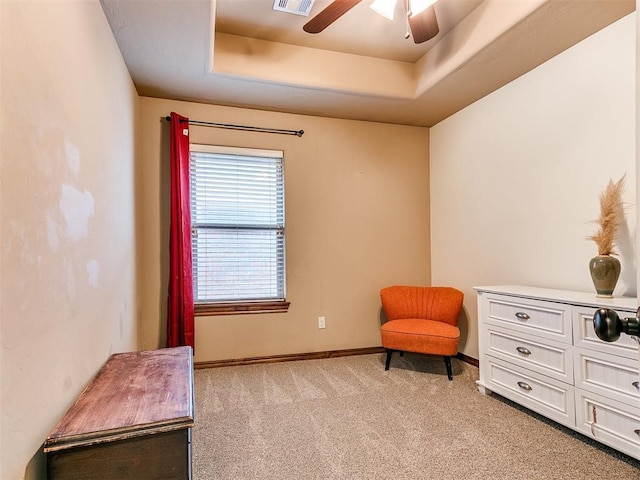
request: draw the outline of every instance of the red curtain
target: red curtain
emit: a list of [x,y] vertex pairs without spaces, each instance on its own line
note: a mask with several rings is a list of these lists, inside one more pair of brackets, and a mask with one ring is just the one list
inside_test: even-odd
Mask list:
[[189,119],[172,112],[170,120],[170,177],[171,187],[170,256],[170,267],[168,293],[167,324],[167,347],[186,346],[194,347],[194,311],[192,265],[189,159]]

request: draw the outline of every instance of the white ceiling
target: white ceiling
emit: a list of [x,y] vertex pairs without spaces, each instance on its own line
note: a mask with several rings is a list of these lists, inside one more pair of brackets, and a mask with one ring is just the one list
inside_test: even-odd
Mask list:
[[368,8],[372,0],[364,0],[321,33],[313,35],[304,32],[301,27],[331,1],[317,0],[309,17],[273,11],[273,0],[100,0],[139,95],[207,103],[306,114],[424,126],[431,126],[634,10],[636,0],[439,0],[435,5],[440,31],[435,38],[420,45],[404,39],[405,23],[400,4],[396,9],[396,19],[391,23]]

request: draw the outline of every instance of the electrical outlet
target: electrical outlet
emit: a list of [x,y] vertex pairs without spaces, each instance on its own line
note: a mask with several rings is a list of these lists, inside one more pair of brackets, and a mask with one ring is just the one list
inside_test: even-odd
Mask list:
[[324,316],[320,316],[319,318],[318,316],[318,328],[323,329],[326,327],[325,318]]

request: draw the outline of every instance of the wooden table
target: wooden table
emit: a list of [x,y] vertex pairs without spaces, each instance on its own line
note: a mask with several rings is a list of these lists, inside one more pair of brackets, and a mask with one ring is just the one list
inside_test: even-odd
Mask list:
[[126,479],[147,480],[191,479],[191,428],[194,424],[193,363],[191,347],[177,347],[158,350],[126,353],[112,355],[73,405],[54,428],[45,441],[44,450],[47,454],[48,479],[53,480],[79,479],[86,480]]

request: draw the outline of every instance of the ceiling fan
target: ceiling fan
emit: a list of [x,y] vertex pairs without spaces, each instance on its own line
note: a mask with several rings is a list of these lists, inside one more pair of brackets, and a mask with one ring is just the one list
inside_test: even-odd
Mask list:
[[[418,44],[425,42],[437,35],[439,30],[434,7],[435,0],[402,0],[407,13],[407,33],[405,37],[413,36],[414,42]],[[303,26],[303,30],[308,33],[319,33],[332,24],[343,15],[363,0],[335,0]],[[392,19],[397,0],[375,0],[370,7],[387,18]]]

